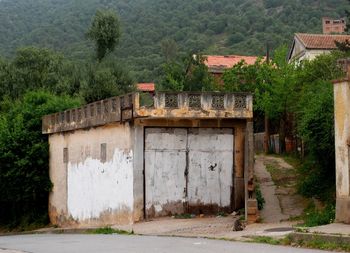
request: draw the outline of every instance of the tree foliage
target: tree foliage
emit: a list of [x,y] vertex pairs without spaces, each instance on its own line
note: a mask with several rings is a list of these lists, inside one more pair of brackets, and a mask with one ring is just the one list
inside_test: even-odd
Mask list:
[[31,0],[0,0],[0,55],[7,56],[14,56],[16,48],[28,45],[51,48],[62,52],[70,58],[81,59],[90,59],[89,51],[92,46],[85,38],[86,29],[91,23],[91,18],[98,9],[108,9],[118,14],[123,32],[120,43],[114,52],[108,57],[118,59],[129,67],[137,81],[156,81],[162,68],[160,66],[166,62],[166,56],[161,49],[162,40],[168,39],[176,42],[178,55],[184,56],[187,52],[207,54],[225,54],[264,55],[266,50],[266,41],[270,42],[272,48],[276,49],[279,45],[291,43],[294,32],[322,33],[322,27],[321,19],[325,16],[337,18],[344,16],[344,10],[348,8],[348,0],[297,0],[293,1],[281,0],[211,0],[207,1],[199,0],[186,1],[180,0],[120,0],[116,1],[106,0],[77,0],[73,1],[63,0],[49,0],[45,1]]
[[281,145],[284,137],[301,138],[306,148],[306,159],[305,164],[301,170],[303,175],[300,179],[299,189],[305,195],[311,197],[327,198],[333,188],[335,177],[334,119],[333,87],[331,81],[343,75],[337,64],[337,59],[344,57],[343,53],[337,52],[327,55],[322,55],[311,61],[304,61],[299,65],[286,63],[285,56],[287,51],[287,47],[281,47],[274,52],[274,58],[270,63],[259,61],[253,65],[248,65],[243,62],[226,71],[223,78],[224,82],[223,89],[229,91],[249,91],[254,93],[254,105],[255,111],[263,111],[269,118],[274,120],[280,135]]
[[34,91],[25,94],[23,98],[14,102],[7,100],[2,101],[0,119],[0,207],[0,224],[5,224],[13,226],[24,225],[34,222],[47,222],[47,215],[48,193],[51,189],[51,185],[48,173],[48,138],[40,133],[42,116],[76,106],[80,104],[79,99],[72,99],[66,96],[56,96],[47,92],[39,91]]
[[163,65],[163,73],[162,78],[159,89],[169,91],[207,91],[214,90],[216,85],[215,80],[212,75],[208,71],[208,67],[204,63],[205,57],[198,55],[190,55],[179,61],[171,62]]
[[96,57],[100,63],[104,57],[109,53],[114,51],[116,46],[119,42],[120,34],[121,36],[119,21],[117,15],[112,11],[104,11],[98,10],[96,13],[91,25],[87,33],[88,38],[89,38],[95,42],[96,52]]

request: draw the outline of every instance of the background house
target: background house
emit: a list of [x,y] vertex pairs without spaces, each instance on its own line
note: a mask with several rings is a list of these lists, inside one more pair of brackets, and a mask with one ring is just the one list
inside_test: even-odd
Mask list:
[[139,83],[135,86],[137,87],[137,91],[141,92],[154,94],[155,90],[155,83]]
[[345,35],[323,34],[312,34],[296,33],[290,50],[287,59],[289,63],[294,62],[298,63],[304,60],[313,60],[318,56],[322,54],[326,54],[332,51],[337,49],[335,41],[341,42],[345,42],[346,40],[350,40],[350,35]]
[[249,65],[253,65],[257,61],[259,57],[255,56],[250,56],[230,55],[203,55],[206,59],[204,64],[208,67],[208,71],[212,74],[213,74],[216,79],[220,81],[223,73],[224,73],[224,71],[231,68],[242,61]]

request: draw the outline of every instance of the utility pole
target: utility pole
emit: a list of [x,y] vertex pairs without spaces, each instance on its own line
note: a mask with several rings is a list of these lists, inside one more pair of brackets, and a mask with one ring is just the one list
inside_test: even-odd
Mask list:
[[[270,142],[270,138],[269,123],[269,119],[267,114],[265,111],[264,120],[264,126],[265,130],[264,139],[264,152],[267,153],[269,152]],[[267,41],[266,50],[266,63],[269,64],[270,62],[270,53],[269,44]]]

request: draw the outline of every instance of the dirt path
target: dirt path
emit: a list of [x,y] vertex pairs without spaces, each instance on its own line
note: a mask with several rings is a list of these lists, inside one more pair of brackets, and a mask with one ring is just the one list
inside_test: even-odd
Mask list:
[[262,221],[267,223],[285,221],[291,218],[296,217],[301,215],[307,204],[307,202],[304,198],[297,194],[296,189],[297,178],[295,168],[280,158],[272,156],[258,155],[260,156],[256,156],[255,169],[255,173],[261,189],[262,194],[266,201],[264,209],[261,212]]

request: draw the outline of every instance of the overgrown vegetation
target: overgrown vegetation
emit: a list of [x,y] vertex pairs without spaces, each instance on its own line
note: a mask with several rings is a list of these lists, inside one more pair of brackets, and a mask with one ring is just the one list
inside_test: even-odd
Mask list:
[[332,203],[327,203],[325,207],[320,210],[316,208],[314,204],[312,203],[309,207],[305,209],[303,217],[304,222],[303,226],[310,227],[324,225],[331,223],[333,223],[335,219],[335,205]]
[[51,185],[48,172],[48,143],[47,136],[41,135],[41,119],[43,115],[59,111],[79,105],[80,103],[79,99],[73,99],[67,96],[56,96],[44,91],[33,91],[25,94],[21,100],[12,101],[10,100],[3,100],[1,104],[0,123],[0,204],[0,224],[5,224],[11,228],[18,227],[26,228],[33,223],[43,224],[47,224],[48,193],[51,189]]
[[132,230],[131,232],[127,231],[118,229],[116,229],[109,227],[102,227],[104,228],[99,228],[91,231],[92,234],[112,234],[129,235],[133,235],[134,233]]

